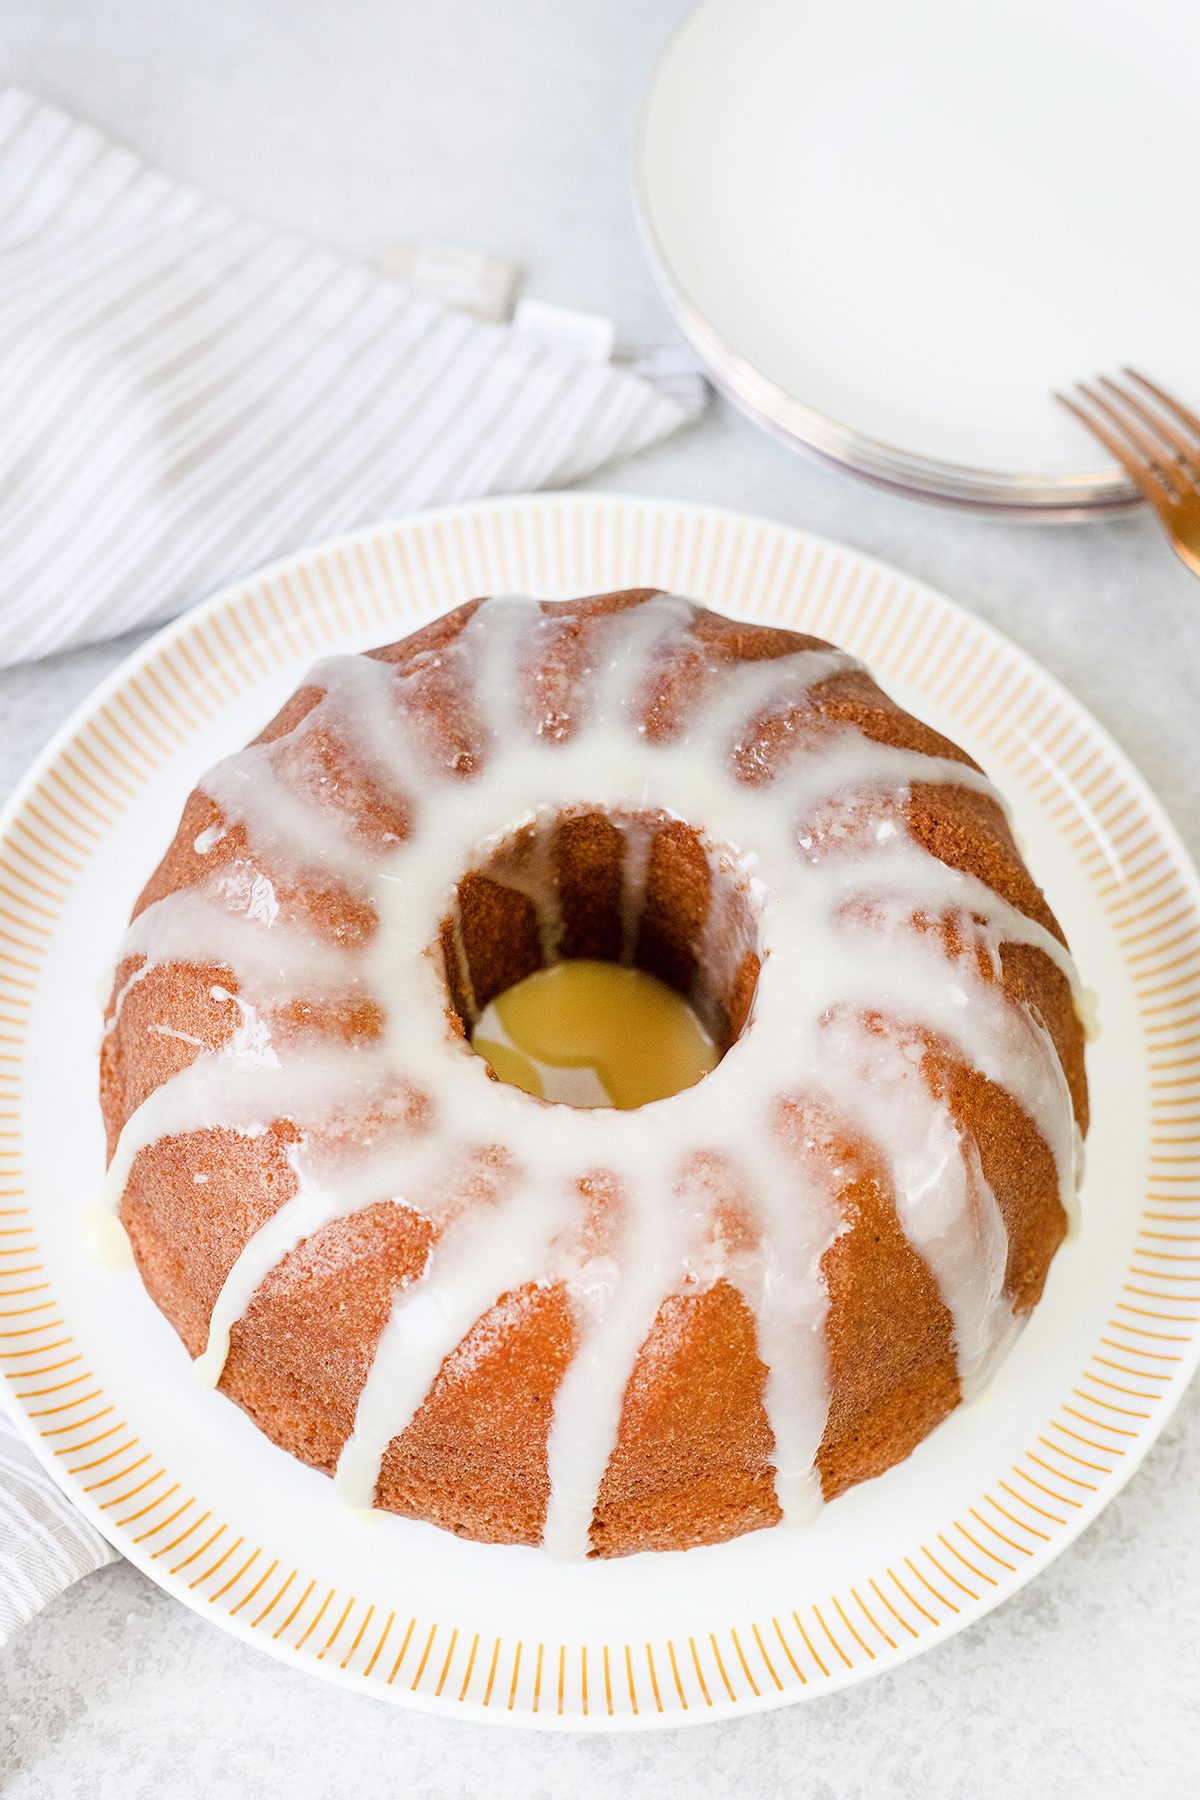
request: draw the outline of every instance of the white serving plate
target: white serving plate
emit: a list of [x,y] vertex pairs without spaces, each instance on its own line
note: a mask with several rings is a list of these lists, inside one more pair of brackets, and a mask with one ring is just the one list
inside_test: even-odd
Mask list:
[[[691,1724],[812,1698],[891,1667],[979,1618],[1059,1554],[1118,1490],[1160,1430],[1197,1360],[1200,1085],[1200,921],[1196,873],[1152,795],[1098,725],[1023,652],[943,597],[851,550],[742,514],[646,499],[571,494],[490,501],[422,514],[297,556],[199,606],[137,653],[78,710],[31,771],[0,824],[0,928],[5,1106],[0,1357],[31,1444],[71,1498],[140,1569],[206,1618],[299,1668],[384,1699],[455,1717],[548,1728],[628,1729]],[[1100,1003],[1103,1035],[1088,1057],[1094,1109],[1082,1234],[1055,1259],[1045,1297],[985,1403],[956,1413],[904,1464],[834,1503],[807,1533],[761,1532],[722,1547],[560,1568],[535,1551],[479,1546],[398,1518],[360,1525],[334,1501],[331,1483],[272,1447],[226,1399],[193,1383],[185,1352],[131,1273],[105,1273],[83,1258],[77,1229],[103,1175],[103,1148],[96,1094],[97,980],[198,776],[258,731],[321,655],[387,642],[473,594],[512,591],[559,597],[632,585],[663,585],[737,615],[825,635],[865,657],[894,696],[963,744],[999,779],[1029,853]]]
[[718,386],[785,440],[902,490],[1035,518],[1084,517],[1129,505],[1136,492],[1104,451],[1052,398],[1053,391],[1130,363],[1193,402],[1200,398],[1200,341],[1193,302],[1200,285],[1200,236],[1181,227],[1174,170],[1195,166],[1200,140],[1191,76],[1200,61],[1200,11],[1187,0],[1007,0],[1003,6],[966,6],[955,0],[703,0],[671,40],[646,93],[637,148],[637,191],[646,244],[667,304]]

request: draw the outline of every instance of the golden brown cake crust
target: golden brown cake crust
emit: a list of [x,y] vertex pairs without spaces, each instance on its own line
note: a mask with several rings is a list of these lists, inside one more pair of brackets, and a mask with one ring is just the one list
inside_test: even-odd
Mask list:
[[[666,1298],[625,1393],[618,1443],[602,1485],[590,1535],[595,1556],[714,1543],[779,1520],[754,1320],[738,1293],[721,1279],[701,1294]],[[384,1457],[377,1504],[484,1542],[537,1544],[547,1513],[547,1439],[556,1391],[573,1354],[578,1326],[563,1287],[529,1287],[501,1294],[445,1363],[417,1416]],[[905,1457],[960,1399],[950,1319],[930,1272],[900,1229],[889,1173],[877,1155],[833,1134],[826,1148],[844,1174],[840,1202],[847,1228],[824,1255],[832,1400],[817,1464],[828,1499]],[[420,1275],[433,1237],[428,1220],[387,1201],[321,1229],[275,1267],[234,1329],[221,1387],[283,1450],[332,1473],[395,1293]],[[281,1120],[258,1139],[219,1129],[161,1141],[137,1156],[120,1210],[147,1290],[194,1356],[205,1347],[210,1310],[243,1245],[296,1189],[287,1151],[296,1129]],[[1020,1313],[1036,1304],[1065,1225],[1052,1154],[1015,1101],[926,1036],[916,1048],[927,1080],[973,1139],[1010,1236],[1005,1290]],[[111,1155],[122,1127],[145,1098],[233,1029],[212,987],[237,992],[233,970],[215,963],[174,964],[131,985],[102,1051],[101,1096]],[[1062,932],[1021,860],[1002,812],[984,793],[941,782],[913,786],[905,821],[931,856],[980,880],[1063,942]],[[895,706],[863,672],[849,672],[819,683],[803,713],[758,721],[734,751],[737,778],[752,787],[766,780],[784,748],[832,726],[976,768],[960,749]],[[713,902],[711,867],[693,829],[664,817],[654,840],[634,960],[686,994],[696,975],[696,944]],[[620,951],[621,832],[601,812],[564,818],[553,850],[568,956],[614,958]],[[492,870],[466,872],[458,898],[477,1007],[542,965],[533,905]],[[649,738],[676,731],[711,663],[765,660],[824,645],[795,632],[745,624],[700,610],[692,628],[693,652],[648,675],[643,720]],[[1000,952],[1004,989],[1042,1018],[1059,1054],[1081,1130],[1088,1124],[1082,1034],[1065,977],[1042,949],[1006,942]],[[479,754],[471,720],[449,682],[438,688],[437,661],[482,603],[476,600],[370,656],[403,669],[433,670],[424,688],[430,735],[465,774]],[[134,914],[228,866],[271,867],[239,825],[202,856],[194,840],[221,820],[216,803],[199,789],[188,800],[176,838],[139,898]],[[586,661],[592,622],[643,603],[652,589],[542,605],[543,614],[567,621],[535,695],[547,736],[571,733],[570,691]],[[375,785],[338,744],[318,738],[304,753],[323,760],[363,841],[402,840],[410,825],[403,806]],[[369,904],[331,878],[325,886],[275,883],[284,915],[332,943],[364,943],[375,923]],[[340,1006],[295,1006],[270,1021],[277,1036],[366,1043],[381,1029],[377,1007],[351,996]],[[750,947],[713,1007],[713,1028],[724,1050],[745,1024],[760,966]],[[311,683],[297,692],[255,742],[282,742],[323,698]],[[447,955],[447,1029],[461,1031],[467,1005],[456,958]],[[813,1122],[781,1100],[779,1130],[812,1136]],[[138,965],[118,968],[113,1001]],[[947,935],[936,919],[917,928]]]

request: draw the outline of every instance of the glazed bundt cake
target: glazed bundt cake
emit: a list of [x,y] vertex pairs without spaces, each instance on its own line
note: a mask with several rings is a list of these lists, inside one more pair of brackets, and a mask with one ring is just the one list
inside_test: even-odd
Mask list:
[[[120,1214],[147,1291],[213,1383],[282,1448],[334,1476],[340,1496],[488,1542],[539,1545],[561,1559],[691,1547],[810,1517],[825,1500],[901,1460],[963,1399],[979,1394],[1037,1300],[1072,1210],[1087,1100],[1075,973],[1060,928],[1020,859],[996,793],[966,753],[892,704],[854,658],[810,636],[729,620],[675,596],[639,590],[553,603],[506,597],[469,603],[394,645],[321,663],[254,744],[218,765],[189,798],[175,840],[139,899],[115,970],[100,1077],[111,1156],[106,1203]],[[722,1055],[698,1085],[632,1111],[550,1104],[497,1080],[468,1037],[496,995],[564,958],[619,962],[654,974],[688,1000]]]

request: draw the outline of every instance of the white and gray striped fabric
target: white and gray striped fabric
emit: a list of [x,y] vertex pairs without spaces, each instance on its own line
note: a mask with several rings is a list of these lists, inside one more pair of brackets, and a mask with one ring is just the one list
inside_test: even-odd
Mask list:
[[614,364],[582,361],[518,332],[413,296],[390,279],[258,223],[164,175],[60,110],[10,87],[0,97],[0,665],[162,620],[251,568],[312,541],[423,505],[564,484],[610,459],[642,449],[679,427],[697,408]]
[[60,1493],[19,1436],[0,1399],[0,1646],[6,1642],[52,1599],[79,1578],[120,1558],[101,1536]]

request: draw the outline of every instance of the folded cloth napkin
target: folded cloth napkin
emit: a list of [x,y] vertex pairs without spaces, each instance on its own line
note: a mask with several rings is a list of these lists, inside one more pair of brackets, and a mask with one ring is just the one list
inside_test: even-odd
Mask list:
[[0,1645],[4,1644],[47,1603],[79,1578],[120,1557],[57,1489],[20,1438],[0,1398]]
[[696,403],[608,362],[587,362],[520,332],[412,295],[393,280],[251,220],[194,189],[182,186],[56,108],[14,88],[0,90],[0,393],[0,665],[95,640],[174,613],[240,574],[309,542],[421,505],[564,484],[608,460],[652,445],[695,414]]

